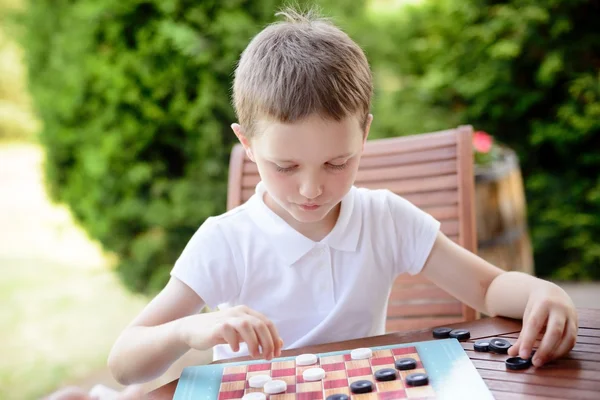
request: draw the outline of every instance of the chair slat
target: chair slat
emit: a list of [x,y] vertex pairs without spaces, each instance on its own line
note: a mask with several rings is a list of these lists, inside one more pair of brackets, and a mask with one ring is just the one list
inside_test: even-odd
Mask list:
[[397,304],[390,302],[388,305],[387,314],[389,318],[411,316],[425,316],[448,315],[461,315],[462,311],[462,303],[455,301],[450,302],[436,302],[414,303],[401,303]]
[[416,318],[389,318],[386,322],[386,332],[395,332],[436,327],[448,325],[465,321],[465,319],[459,316],[449,316],[445,317],[438,317]]

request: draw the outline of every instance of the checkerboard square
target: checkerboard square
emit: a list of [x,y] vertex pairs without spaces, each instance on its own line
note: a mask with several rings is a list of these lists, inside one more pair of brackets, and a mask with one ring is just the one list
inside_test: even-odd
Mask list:
[[295,361],[291,360],[287,361],[277,361],[272,363],[271,371],[272,370],[287,369],[291,368],[295,368]]
[[329,389],[325,390],[325,398],[331,395],[338,394],[345,394],[349,396],[351,395],[350,391],[348,387],[344,387],[346,388]]
[[248,379],[253,376],[260,375],[267,375],[271,376],[271,371],[251,371],[246,374],[246,379]]
[[256,371],[269,371],[271,368],[271,364],[269,363],[265,363],[261,364],[253,364],[248,366],[248,370],[249,372]]
[[294,376],[296,372],[295,368],[287,368],[289,369],[284,369],[272,370],[271,372],[271,376],[275,378],[275,377]]
[[269,400],[296,400],[296,395],[292,393],[293,394],[284,393],[286,394],[269,395]]
[[295,385],[296,381],[296,377],[293,375],[291,376],[286,376],[276,378],[279,380],[283,380],[288,386],[288,391],[290,391],[289,388],[291,385]]
[[246,374],[244,373],[240,373],[236,374],[231,374],[223,375],[222,378],[222,382],[227,382],[242,381],[246,380]]
[[345,362],[344,355],[336,355],[334,356],[326,356],[321,358],[320,360],[320,364],[322,365],[336,363]]
[[234,391],[227,391],[219,393],[218,400],[226,400],[239,399],[243,397],[244,395],[244,390],[236,390]]
[[348,369],[347,372],[348,377],[362,376],[371,374],[372,372],[371,368],[367,367],[365,368],[360,368],[352,369]]
[[404,385],[403,382],[397,379],[398,380],[383,382],[376,382],[377,389],[381,392],[395,391],[404,389]]
[[251,388],[248,386],[247,386],[244,393],[245,394],[257,392],[263,392],[263,389],[261,388]]
[[379,397],[377,393],[375,393],[371,392],[373,393],[368,393],[362,394],[352,395],[352,400],[379,400]]
[[403,390],[396,390],[398,391],[393,391],[381,393],[379,393],[379,400],[396,400],[403,399],[407,398],[407,393]]
[[331,371],[345,370],[345,363],[343,362],[339,362],[341,363],[336,363],[326,364],[322,365],[322,367],[326,372]]
[[246,373],[247,371],[247,367],[246,365],[242,365],[240,366],[230,366],[224,367],[223,371],[223,375],[235,374],[242,373]]
[[318,391],[320,392],[309,392],[299,393],[296,395],[296,399],[299,400],[321,400],[323,399],[323,395],[322,391]]
[[302,393],[313,392],[322,391],[323,387],[323,383],[321,381],[318,381],[314,382],[309,382],[301,383],[297,384],[296,389],[297,393]]
[[220,387],[220,391],[225,392],[232,391],[241,390],[245,389],[246,381],[236,381],[234,382],[222,382]]
[[373,358],[371,361],[371,365],[375,366],[375,365],[394,364],[395,360],[393,356],[391,356],[389,357]]
[[392,357],[393,355],[392,351],[389,349],[385,349],[383,350],[377,350],[373,351],[373,358],[379,358]]
[[347,373],[345,369],[343,370],[327,372],[326,376],[324,380],[325,382],[329,380],[346,379],[347,377]]
[[335,379],[337,380],[332,380],[326,381],[322,384],[324,384],[324,389],[332,389],[336,388],[347,387],[349,386],[348,381],[347,379]]
[[409,347],[401,348],[396,348],[392,349],[392,353],[397,356],[400,355],[404,355],[408,354],[417,353],[417,351],[415,347],[413,346]]
[[370,368],[370,365],[369,360],[354,360],[356,361],[352,361],[346,362],[345,366],[347,370],[362,368]]

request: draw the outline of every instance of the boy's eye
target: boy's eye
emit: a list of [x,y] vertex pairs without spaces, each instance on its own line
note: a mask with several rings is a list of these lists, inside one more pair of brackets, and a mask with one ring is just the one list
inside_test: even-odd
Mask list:
[[275,164],[275,165],[277,172],[283,173],[287,173],[291,172],[297,168],[297,166],[283,167],[280,166]]
[[336,170],[342,170],[347,166],[347,162],[346,162],[342,164],[333,164],[329,163],[327,164],[328,168]]

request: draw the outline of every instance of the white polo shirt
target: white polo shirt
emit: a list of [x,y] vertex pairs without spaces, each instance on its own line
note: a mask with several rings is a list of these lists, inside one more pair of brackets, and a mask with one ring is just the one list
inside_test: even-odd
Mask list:
[[[193,236],[174,265],[171,274],[192,288],[211,309],[245,305],[264,314],[274,322],[284,342],[284,349],[384,334],[388,298],[395,278],[402,273],[416,274],[420,272],[430,252],[439,229],[439,222],[401,197],[387,190],[372,190],[353,187],[342,200],[338,220],[329,235],[319,242],[307,238],[292,228],[263,203],[264,185],[259,183],[254,194],[246,203],[219,216],[208,218]],[[237,353],[232,352],[228,345],[217,345],[214,350],[214,360],[249,354],[244,344]]]

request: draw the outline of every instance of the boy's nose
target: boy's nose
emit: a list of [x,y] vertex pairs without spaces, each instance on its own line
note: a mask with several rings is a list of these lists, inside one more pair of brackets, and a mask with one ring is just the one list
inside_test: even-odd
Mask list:
[[314,199],[318,197],[322,194],[322,186],[318,182],[314,181],[307,181],[302,183],[300,187],[300,194],[305,198],[310,200]]

